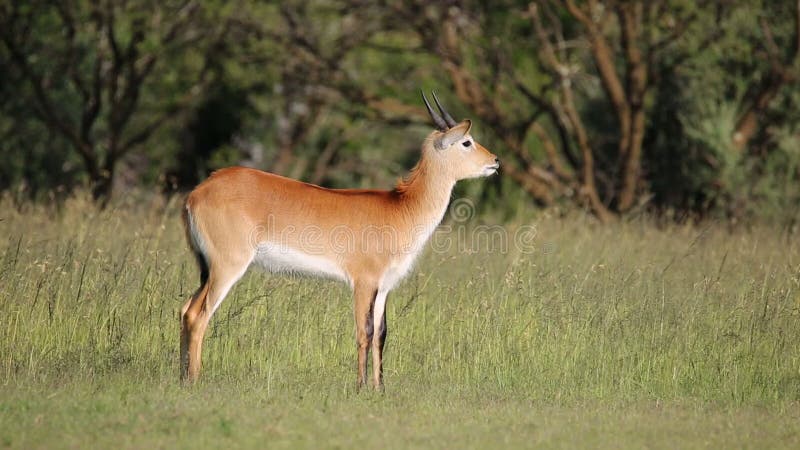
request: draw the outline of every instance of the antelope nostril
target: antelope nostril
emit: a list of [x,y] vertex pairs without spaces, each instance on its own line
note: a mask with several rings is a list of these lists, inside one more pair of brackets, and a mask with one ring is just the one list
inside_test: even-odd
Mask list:
[[495,159],[495,163],[499,166],[500,165],[500,161],[499,158],[496,157]]

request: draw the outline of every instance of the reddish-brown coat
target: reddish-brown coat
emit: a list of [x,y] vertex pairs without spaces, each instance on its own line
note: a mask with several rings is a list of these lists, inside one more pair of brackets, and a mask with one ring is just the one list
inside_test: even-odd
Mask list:
[[198,377],[203,336],[210,318],[229,290],[255,260],[276,271],[285,268],[324,274],[345,280],[353,287],[355,300],[356,337],[358,349],[358,381],[360,385],[366,382],[366,360],[371,342],[373,353],[373,380],[376,387],[382,384],[382,352],[386,331],[384,310],[386,295],[406,273],[425,242],[444,215],[455,182],[461,179],[489,175],[498,168],[497,158],[469,136],[470,122],[466,120],[444,132],[434,132],[424,142],[420,162],[393,190],[329,189],[253,169],[238,167],[219,170],[198,186],[187,198],[185,219],[189,241],[201,264],[206,264],[208,278],[182,309],[181,345],[182,379],[193,381]]

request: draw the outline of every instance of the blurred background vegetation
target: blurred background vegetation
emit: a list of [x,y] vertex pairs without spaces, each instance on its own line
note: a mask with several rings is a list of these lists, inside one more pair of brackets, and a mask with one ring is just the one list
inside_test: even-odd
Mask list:
[[243,164],[332,187],[388,187],[416,161],[421,140],[432,129],[419,97],[419,89],[435,89],[455,116],[474,119],[473,135],[502,157],[502,176],[460,187],[505,215],[543,207],[559,210],[585,208],[601,220],[645,212],[677,220],[713,218],[774,221],[794,228],[800,219],[800,90],[800,2],[795,0],[461,1],[379,0],[272,1],[0,0],[0,188],[20,206],[31,200],[57,201],[86,188],[100,205],[140,189],[169,193],[189,189],[218,167]]

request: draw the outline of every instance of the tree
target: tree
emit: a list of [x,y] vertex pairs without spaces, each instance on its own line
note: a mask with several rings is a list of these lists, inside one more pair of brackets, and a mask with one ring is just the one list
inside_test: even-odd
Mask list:
[[[391,11],[380,4],[358,0],[342,0],[321,2],[287,1],[261,12],[263,16],[240,17],[235,24],[275,49],[270,62],[277,68],[276,95],[269,96],[270,116],[274,116],[271,157],[259,166],[266,170],[319,183],[328,181],[332,172],[357,172],[361,175],[375,174],[375,166],[359,164],[357,155],[344,155],[342,149],[351,144],[345,136],[353,135],[359,121],[375,122],[377,130],[356,141],[362,144],[385,129],[416,123],[428,123],[428,114],[418,101],[411,106],[383,93],[400,91],[405,79],[366,75],[359,63],[365,59],[373,61],[397,57],[397,49],[379,45],[379,35],[396,30],[398,26],[391,20]],[[413,89],[411,97],[418,99]],[[368,58],[364,52],[372,52]]]
[[[707,18],[710,1],[694,5],[679,1],[590,1],[581,4],[571,1],[540,1],[521,5],[516,2],[486,5],[481,2],[449,2],[433,6],[413,2],[391,3],[391,7],[420,34],[424,47],[439,56],[459,98],[496,131],[511,157],[503,169],[538,202],[545,205],[562,196],[572,196],[589,207],[602,221],[611,218],[614,211],[622,214],[633,206],[641,192],[641,159],[648,112],[648,98],[652,92],[655,68],[671,70],[689,56],[672,54],[690,29],[701,43],[713,40],[716,36],[712,27],[705,31],[698,25],[700,17]],[[611,133],[588,120],[596,108],[606,108],[614,120]],[[531,139],[537,140],[544,156],[540,159],[531,153]],[[615,153],[610,153],[601,142],[615,140]],[[600,90],[595,89],[595,80],[599,80]],[[668,55],[671,66],[663,62]]]
[[[734,146],[741,151],[764,124],[768,108],[786,86],[795,85],[800,78],[798,67],[800,60],[800,0],[795,0],[794,5],[787,2],[777,2],[764,12],[772,12],[770,20],[762,14],[758,19],[760,35],[757,44],[757,60],[766,67],[760,78],[752,80],[742,101],[741,112],[737,120],[732,138]],[[777,21],[785,17],[791,17],[792,29],[790,33],[782,34],[777,38],[784,38],[779,44],[769,20]]]
[[[3,2],[0,6],[0,49],[5,53],[17,79],[31,88],[30,102],[35,117],[55,133],[64,137],[80,157],[89,180],[94,198],[102,204],[107,202],[112,192],[117,165],[121,158],[143,144],[168,120],[189,106],[209,81],[211,54],[216,43],[224,40],[229,30],[224,21],[214,16],[197,1],[187,0],[176,3],[140,1],[40,1],[29,2]],[[155,98],[153,79],[169,75],[176,78],[166,99]],[[176,72],[175,60],[185,61],[192,57],[199,60],[189,76]]]
[[485,193],[512,189],[542,206],[568,202],[582,205],[604,221],[645,206],[662,210],[719,208],[723,202],[740,204],[753,196],[745,180],[767,180],[776,166],[787,168],[777,180],[793,180],[794,136],[800,122],[795,105],[800,97],[787,87],[796,85],[800,55],[800,7],[798,3],[730,0],[556,0],[440,1],[291,0],[280,2],[173,2],[89,0],[0,2],[0,149],[28,149],[9,158],[0,171],[4,188],[22,180],[54,187],[87,177],[97,200],[106,202],[116,179],[137,179],[151,184],[163,173],[174,187],[189,188],[215,167],[240,163],[331,186],[388,183],[398,171],[392,164],[410,162],[416,145],[406,136],[428,130],[428,118],[419,100],[419,88],[435,89],[453,111],[465,110],[480,123],[480,136],[500,154],[504,170]]

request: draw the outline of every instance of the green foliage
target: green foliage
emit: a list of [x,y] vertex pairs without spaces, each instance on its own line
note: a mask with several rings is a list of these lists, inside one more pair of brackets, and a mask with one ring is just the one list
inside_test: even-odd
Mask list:
[[675,71],[660,73],[652,120],[649,125],[644,165],[649,174],[649,187],[659,207],[708,216],[725,217],[737,220],[757,217],[777,223],[791,224],[797,222],[796,205],[800,200],[796,186],[800,179],[800,171],[795,164],[797,132],[800,119],[797,106],[800,99],[793,84],[780,91],[768,110],[765,125],[747,148],[737,149],[732,140],[737,124],[769,68],[765,48],[764,23],[768,23],[774,39],[787,54],[791,46],[793,7],[789,2],[750,2],[738,4],[715,22],[713,14],[702,10],[700,24],[718,33],[718,37],[703,47],[698,39],[687,40],[684,48],[676,48],[676,55],[692,55]]
[[[766,154],[755,155],[736,149],[730,140],[736,119],[736,104],[729,102],[716,103],[712,98],[695,103],[696,110],[686,109],[674,112],[678,119],[673,125],[661,130],[655,130],[647,161],[653,173],[650,186],[656,197],[656,203],[679,209],[683,208],[701,213],[736,219],[760,218],[776,224],[792,224],[798,221],[797,209],[793,206],[800,202],[798,159],[797,133],[792,125],[771,130],[774,143]],[[670,149],[681,148],[680,153]]]
[[[558,94],[551,86],[558,81],[544,69],[527,2],[456,2],[445,5],[420,3],[353,5],[341,0],[332,2],[203,2],[179,40],[166,45],[155,28],[145,28],[145,37],[133,47],[141,55],[157,55],[157,64],[143,86],[122,140],[147,127],[154,118],[163,118],[152,136],[112,165],[119,168],[118,188],[143,187],[187,190],[217,167],[242,163],[272,171],[287,150],[292,159],[282,173],[334,187],[388,187],[414,163],[421,140],[429,128],[419,114],[418,89],[436,89],[457,117],[481,117],[458,102],[452,68],[443,63],[440,39],[453,39],[459,44],[461,69],[484,88],[504,120],[494,126],[476,121],[476,135],[507,162],[519,158],[504,145],[517,122],[535,116],[554,137],[558,136],[551,118],[517,90],[516,83],[547,98]],[[790,206],[798,202],[797,131],[800,127],[800,94],[792,83],[780,91],[761,119],[763,126],[746,150],[734,150],[730,139],[749,99],[769,71],[769,38],[787,59],[793,47],[793,5],[789,2],[727,2],[714,6],[681,0],[669,0],[645,26],[657,42],[681,31],[685,36],[661,47],[648,79],[655,87],[644,100],[647,117],[641,191],[652,196],[652,209],[696,216],[758,217],[787,223],[796,219]],[[7,44],[0,47],[0,189],[35,198],[59,197],[92,180],[71,141],[43,122],[33,85],[25,79]],[[68,3],[78,25],[72,42],[56,4],[33,2],[16,5],[22,20],[8,34],[20,39],[24,60],[42,77],[59,115],[76,127],[82,118],[82,93],[74,81],[76,75],[88,81],[95,67],[110,68],[111,53],[90,1]],[[613,198],[619,164],[616,121],[590,57],[584,28],[563,7],[548,6],[547,20],[557,22],[566,40],[560,54],[573,72],[577,106],[595,151],[596,176],[602,199]],[[158,17],[175,17],[176,5],[136,1],[115,7],[115,34],[121,49],[134,42],[138,23],[162,23]],[[502,180],[477,187],[505,216],[513,216],[525,194],[517,182]],[[105,93],[97,121],[89,133],[101,165],[110,145],[110,93]],[[520,139],[530,159],[547,168],[549,163],[539,140],[528,133]],[[615,53],[622,54],[616,20],[609,20],[608,36]],[[555,142],[572,149],[574,159],[581,159],[575,142]],[[446,17],[458,17],[450,28],[442,26]],[[618,62],[617,72],[624,80],[626,67]],[[7,21],[7,4],[0,11]]]

